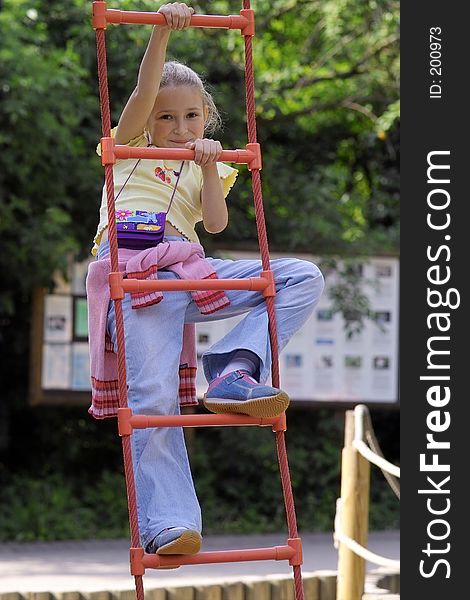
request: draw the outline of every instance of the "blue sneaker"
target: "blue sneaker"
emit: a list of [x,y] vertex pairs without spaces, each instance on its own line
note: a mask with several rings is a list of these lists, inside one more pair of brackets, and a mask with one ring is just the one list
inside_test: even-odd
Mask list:
[[203,400],[204,406],[213,413],[236,413],[248,415],[254,417],[276,417],[285,411],[289,404],[289,397],[285,391],[261,384],[245,372],[237,370],[216,379],[211,382]]
[[166,554],[180,554],[189,555],[196,554],[201,549],[202,537],[198,531],[182,527],[172,527],[164,530],[158,534],[146,548],[147,553]]

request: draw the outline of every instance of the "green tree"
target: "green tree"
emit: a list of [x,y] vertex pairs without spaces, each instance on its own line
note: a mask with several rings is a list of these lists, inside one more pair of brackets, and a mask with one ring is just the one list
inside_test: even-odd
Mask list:
[[[253,39],[258,138],[263,152],[262,182],[271,250],[349,255],[397,251],[399,218],[398,0],[252,0],[256,15],[256,35]],[[94,32],[91,27],[91,0],[4,0],[0,2],[0,146],[2,161],[0,173],[0,331],[3,399],[0,405],[0,429],[26,413],[31,294],[35,287],[50,287],[52,272],[65,268],[70,253],[82,258],[88,254],[96,224],[104,172],[94,149],[101,136]],[[238,31],[195,29],[173,34],[168,55],[190,64],[209,81],[226,123],[219,136],[225,148],[240,148],[246,144],[243,38]],[[110,26],[106,34],[112,119],[114,124],[136,80],[137,70],[150,30],[148,26]],[[230,226],[221,236],[201,236],[209,250],[225,247],[256,246],[256,232],[249,173],[241,166],[239,181],[230,196]],[[192,3],[197,13],[237,14],[241,7],[240,0],[203,0]],[[114,0],[108,7],[138,10],[157,10],[155,0]],[[337,297],[356,298],[353,293]],[[0,476],[5,465],[0,458]]]
[[[396,251],[398,230],[398,2],[390,0],[312,2],[303,0],[278,1],[259,0],[255,2],[257,30],[254,44],[258,131],[263,150],[264,167],[262,177],[271,246],[281,250],[304,250],[318,253]],[[33,285],[47,283],[54,268],[63,265],[68,251],[87,252],[92,233],[103,174],[93,148],[100,137],[94,35],[90,25],[90,1],[46,3],[42,0],[6,0],[0,18],[2,36],[1,61],[2,99],[0,115],[3,167],[0,182],[1,205],[2,269],[6,276],[0,304],[8,315],[14,313],[13,295],[20,290],[25,298]],[[241,147],[246,143],[243,88],[243,38],[238,31],[194,30],[174,35],[169,54],[192,64],[213,86],[227,123],[221,139],[227,147]],[[138,26],[109,26],[107,38],[110,93],[114,123],[135,81],[137,68],[150,28]],[[241,184],[236,187],[231,198],[231,225],[223,236],[203,238],[208,245],[256,241],[248,173],[242,168]],[[240,8],[239,2],[216,0],[194,4],[197,12],[232,14]],[[153,0],[116,2],[118,8],[156,10]]]
[[267,153],[264,181],[271,222],[271,237],[279,247],[329,254],[336,252],[346,254],[396,250],[398,226],[398,23],[399,7],[396,1],[363,1],[347,0],[318,2],[299,1],[257,2],[262,12],[260,26],[263,32],[256,42],[259,127]]
[[[397,250],[398,232],[398,4],[396,0],[340,0],[317,2],[298,0],[255,1],[257,31],[254,41],[258,134],[263,150],[263,187],[271,248],[279,250],[350,254]],[[87,254],[94,229],[103,173],[94,149],[100,135],[94,33],[91,28],[91,4],[88,0],[56,1],[52,5],[44,0],[5,0],[0,15],[2,42],[0,53],[1,104],[0,111],[2,166],[0,177],[0,217],[2,285],[0,296],[3,335],[12,324],[13,315],[27,305],[34,285],[49,285],[53,270],[64,266],[68,253]],[[243,38],[238,31],[191,30],[173,35],[169,55],[191,63],[213,86],[227,125],[221,136],[225,147],[243,147],[246,142],[243,84],[244,80]],[[136,71],[148,37],[149,26],[109,26],[107,34],[109,78],[113,123],[116,119],[136,79]],[[256,232],[248,172],[241,167],[240,181],[231,195],[231,224],[223,236],[202,236],[210,250],[218,245],[255,244]],[[234,14],[241,8],[238,1],[195,2],[196,11],[217,14]],[[116,0],[116,7],[124,9],[156,10],[153,0]]]

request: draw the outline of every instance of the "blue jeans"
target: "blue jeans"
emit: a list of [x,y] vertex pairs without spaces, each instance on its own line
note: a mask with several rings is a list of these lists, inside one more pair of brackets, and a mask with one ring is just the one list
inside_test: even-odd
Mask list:
[[[209,316],[200,313],[189,292],[164,292],[164,299],[156,305],[136,310],[130,308],[130,295],[126,294],[122,303],[124,319],[128,392],[128,403],[134,414],[163,415],[179,414],[178,390],[179,386],[179,362],[185,322],[197,323],[218,320],[246,313],[246,317],[202,356],[205,377],[210,381],[224,368],[236,350],[244,348],[255,353],[260,359],[259,381],[265,382],[271,370],[271,356],[266,305],[262,293],[229,289],[226,293],[231,305]],[[155,428],[134,431],[131,438],[136,487],[140,537],[144,547],[162,530],[168,527],[183,526],[201,531],[202,527],[201,513],[192,478],[182,428]],[[276,284],[275,306],[277,331],[280,351],[292,336],[308,319],[319,299],[324,285],[323,278],[317,266],[310,262],[292,258],[284,258],[270,261]],[[221,279],[258,277],[262,267],[259,260],[228,260],[207,258]],[[116,340],[114,305],[111,301],[108,316],[108,329],[114,344]],[[159,271],[159,279],[173,279],[177,276],[169,271]],[[100,248],[100,258],[106,249]]]

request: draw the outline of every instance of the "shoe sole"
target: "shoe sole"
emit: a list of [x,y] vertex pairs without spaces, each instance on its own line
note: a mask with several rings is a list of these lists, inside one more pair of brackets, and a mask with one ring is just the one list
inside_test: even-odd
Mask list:
[[201,535],[197,531],[189,530],[184,532],[181,536],[157,549],[156,554],[179,554],[190,555],[198,553],[201,547],[202,541]]
[[243,414],[254,417],[262,417],[266,418],[279,416],[286,410],[290,402],[288,395],[284,392],[280,392],[275,396],[265,397],[243,401],[239,401],[216,398],[208,398],[204,395],[203,402],[204,406],[210,411],[214,413],[230,413]]

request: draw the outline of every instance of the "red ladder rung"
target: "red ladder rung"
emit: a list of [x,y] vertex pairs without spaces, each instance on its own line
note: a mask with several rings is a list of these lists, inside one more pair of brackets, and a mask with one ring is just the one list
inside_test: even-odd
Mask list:
[[291,563],[296,564],[301,564],[302,557],[300,537],[288,541],[293,545],[277,546],[273,547],[238,550],[215,551],[209,552],[201,552],[194,555],[168,555],[146,554],[142,548],[130,548],[131,575],[143,575],[146,568],[154,568],[171,567],[194,564],[211,564],[233,562],[242,562],[268,560],[287,560]]
[[131,435],[134,429],[144,429],[152,427],[191,427],[214,426],[271,426],[273,431],[286,431],[286,423],[285,414],[270,418],[258,417],[251,417],[242,415],[228,414],[194,414],[162,416],[146,415],[133,415],[131,408],[118,408],[118,425],[119,435]]
[[184,290],[188,291],[209,290],[236,290],[263,291],[270,283],[263,278],[247,278],[243,279],[210,279],[192,280],[188,279],[182,280],[178,279],[172,280],[151,280],[123,279],[123,288],[125,292],[139,292],[160,290],[167,291],[179,291]]
[[[156,12],[152,12],[128,11],[116,9],[108,9],[106,1],[93,1],[92,25],[95,30],[100,29],[106,29],[108,23],[117,24],[141,24],[162,25],[166,24],[166,20],[163,14]],[[254,11],[251,9],[242,9],[239,15],[192,15],[190,23],[191,27],[217,28],[226,29],[240,29],[243,35],[254,35]]]
[[[190,27],[232,29],[238,29],[243,30],[250,25],[250,21],[245,15],[193,15],[191,18]],[[155,12],[146,12],[128,11],[113,9],[106,9],[105,16],[107,22],[115,24],[140,24],[163,25],[167,23],[163,14]]]
[[[132,158],[143,159],[186,160],[194,160],[196,153],[192,150],[181,148],[136,147],[116,144],[113,138],[103,137],[101,140],[101,159],[103,166],[116,163],[116,159],[128,159]],[[261,169],[262,166],[260,146],[257,142],[252,144],[247,144],[245,149],[222,150],[219,160],[223,162],[229,162],[239,164],[247,164],[250,169]]]
[[215,290],[238,290],[257,291],[262,292],[265,297],[275,295],[275,285],[269,276],[271,272],[262,272],[262,277],[254,277],[239,279],[217,279],[213,278],[201,279],[143,280],[125,277],[123,272],[109,272],[110,294],[112,300],[123,299],[125,293],[137,293],[157,291],[192,291]]

